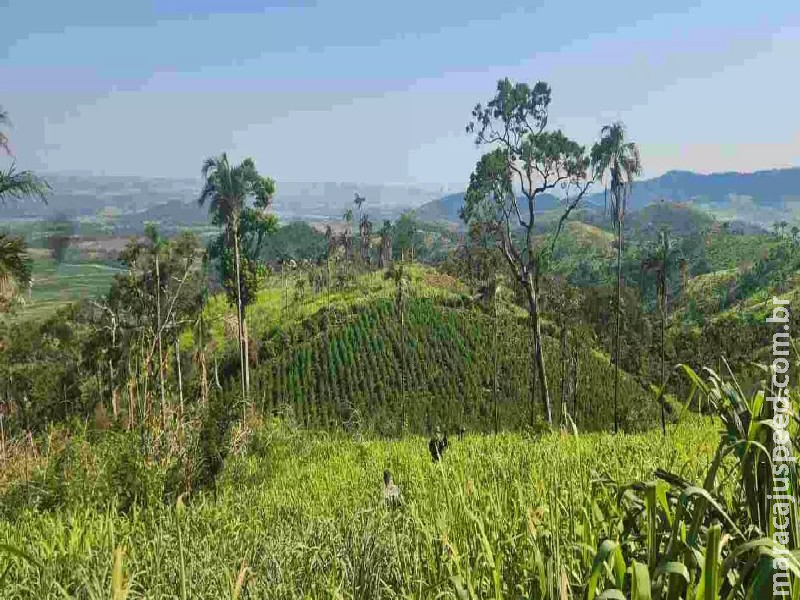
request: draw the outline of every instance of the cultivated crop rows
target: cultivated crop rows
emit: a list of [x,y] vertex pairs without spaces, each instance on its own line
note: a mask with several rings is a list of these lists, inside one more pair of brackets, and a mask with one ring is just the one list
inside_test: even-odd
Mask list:
[[[497,354],[497,423],[502,427],[521,427],[531,422],[530,386],[531,382],[529,339],[525,322],[509,316],[498,319],[475,310],[447,308],[428,298],[407,301],[404,328],[395,303],[383,299],[353,312],[345,322],[308,338],[286,343],[261,366],[256,377],[257,395],[267,408],[276,412],[290,410],[299,423],[311,427],[368,426],[388,434],[399,430],[404,397],[409,429],[420,432],[438,425],[453,431],[462,425],[471,430],[491,430],[495,423],[495,350]],[[611,407],[614,371],[605,358],[579,346],[577,392],[564,400],[569,414],[585,429],[607,429],[613,422]],[[646,425],[656,413],[654,399],[635,382],[625,376],[621,386],[622,415],[633,428]],[[554,413],[561,420],[561,384],[563,367],[558,343],[550,339],[545,347]],[[537,393],[534,409],[536,419],[544,413]]]

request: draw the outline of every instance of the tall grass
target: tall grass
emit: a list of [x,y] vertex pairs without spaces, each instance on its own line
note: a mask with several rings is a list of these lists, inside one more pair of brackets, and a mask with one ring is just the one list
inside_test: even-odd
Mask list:
[[[228,598],[234,592],[242,598],[544,598],[581,597],[592,566],[597,536],[616,536],[615,525],[622,516],[615,482],[647,477],[657,468],[672,469],[697,482],[712,455],[714,433],[705,422],[692,422],[665,442],[660,433],[615,437],[598,433],[579,437],[552,434],[534,440],[508,434],[495,437],[472,436],[451,445],[443,463],[431,464],[424,438],[359,442],[263,427],[252,434],[246,451],[229,459],[219,481],[216,503],[210,494],[194,495],[185,507],[173,503],[133,502],[127,512],[119,511],[119,497],[126,498],[109,483],[112,459],[87,461],[91,480],[107,494],[103,505],[86,480],[73,484],[81,490],[35,510],[24,509],[0,523],[0,598],[107,598],[112,595],[129,598]],[[388,509],[381,498],[382,473],[389,467],[404,496],[400,509]],[[143,469],[164,470],[168,467],[151,465]],[[155,487],[166,479],[152,476]],[[11,502],[11,490],[2,499]]]
[[[232,448],[212,494],[202,491],[176,497],[170,486],[182,458],[154,448],[142,453],[127,434],[106,434],[98,440],[74,439],[34,465],[30,488],[22,495],[19,481],[2,490],[3,516],[0,522],[0,598],[339,598],[568,599],[759,600],[771,597],[774,557],[786,557],[793,600],[800,598],[797,506],[789,516],[791,536],[786,546],[772,540],[767,456],[774,424],[763,390],[747,398],[735,382],[708,370],[702,377],[685,369],[711,418],[688,414],[664,437],[660,431],[634,435],[578,434],[471,436],[453,442],[441,463],[431,463],[424,438],[408,437],[398,441],[357,441],[338,435],[292,431],[277,422],[238,428],[225,442]],[[382,498],[383,469],[389,469],[403,493],[400,506],[388,506]],[[798,441],[797,402],[789,434]],[[792,494],[800,495],[795,465],[791,470]]]

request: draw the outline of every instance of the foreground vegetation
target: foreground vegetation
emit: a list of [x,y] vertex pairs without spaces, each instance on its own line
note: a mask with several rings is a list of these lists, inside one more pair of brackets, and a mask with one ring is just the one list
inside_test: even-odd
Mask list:
[[[264,422],[254,414],[220,435],[217,425],[228,421],[211,411],[199,425],[174,430],[131,433],[53,429],[39,440],[13,448],[3,483],[0,526],[0,587],[4,598],[205,598],[585,598],[767,598],[778,580],[788,598],[800,596],[799,508],[790,502],[780,538],[770,517],[779,501],[769,499],[773,432],[781,428],[763,391],[747,399],[735,383],[710,372],[706,380],[686,370],[712,417],[689,416],[665,436],[660,432],[632,435],[553,433],[526,439],[518,435],[472,436],[453,442],[441,462],[430,462],[424,438],[366,441],[297,432],[288,421]],[[387,502],[382,494],[381,473],[388,468],[401,488],[400,501]],[[785,457],[788,497],[800,493],[796,464]],[[798,442],[797,401],[789,401],[788,439]]]
[[[546,127],[551,88],[500,81],[488,106],[476,105],[469,129],[487,149],[472,175],[461,216],[470,231],[440,271],[414,264],[420,244],[441,260],[449,234],[421,230],[409,214],[375,232],[358,193],[341,232],[282,231],[270,209],[276,186],[247,159],[233,166],[225,154],[205,160],[199,200],[219,232],[207,244],[189,231],[167,240],[152,222],[111,260],[96,243],[93,250],[116,272],[107,292],[43,318],[49,308],[0,322],[0,589],[3,598],[392,598],[475,598],[751,600],[776,592],[800,600],[800,491],[795,453],[799,419],[795,392],[780,405],[776,380],[752,360],[769,352],[774,327],[764,322],[766,303],[775,295],[797,298],[798,230],[786,237],[787,222],[776,222],[774,239],[711,236],[707,216],[696,222],[687,207],[655,206],[623,220],[639,160],[620,123],[605,127],[591,151]],[[35,282],[23,239],[0,234],[0,297],[16,308]],[[591,186],[606,177],[611,195],[612,233],[592,222],[563,226]],[[70,224],[55,223],[38,255],[55,271],[69,265]],[[30,174],[0,173],[0,199],[44,195],[48,186]],[[535,205],[556,187],[566,191],[557,215],[544,215]],[[436,426],[469,434],[430,442],[415,436]],[[674,241],[668,227],[655,228],[645,213],[686,227]],[[289,260],[290,239],[302,240],[310,261]],[[793,385],[798,379],[796,355],[781,366]],[[623,251],[623,221],[639,239]],[[60,303],[44,277],[39,296]],[[668,365],[678,362],[685,377],[667,377]],[[104,284],[79,275],[87,293]],[[796,332],[797,313],[785,326]]]
[[[453,441],[442,463],[432,464],[423,438],[363,442],[305,434],[251,420],[247,429],[236,429],[227,441],[235,450],[217,484],[216,503],[211,493],[192,497],[184,511],[177,509],[170,479],[180,456],[142,457],[135,439],[120,433],[79,435],[57,430],[42,440],[41,454],[31,475],[30,500],[39,510],[18,509],[11,521],[0,521],[0,542],[20,551],[0,554],[3,598],[61,597],[60,588],[76,598],[107,598],[113,586],[115,556],[122,574],[115,579],[130,590],[129,598],[189,597],[226,598],[241,570],[248,598],[316,598],[457,597],[456,576],[479,597],[554,597],[548,589],[564,573],[577,596],[590,570],[598,537],[613,536],[622,515],[616,500],[619,482],[650,477],[656,468],[672,470],[698,483],[714,449],[714,425],[699,420],[685,425],[665,441],[659,433],[613,438],[606,435],[564,436],[553,434],[531,441],[509,433],[498,437],[466,436],[463,441]],[[389,468],[402,491],[404,504],[394,511],[383,505],[381,491],[383,470]],[[19,481],[3,495],[4,513],[25,505],[25,488]]]

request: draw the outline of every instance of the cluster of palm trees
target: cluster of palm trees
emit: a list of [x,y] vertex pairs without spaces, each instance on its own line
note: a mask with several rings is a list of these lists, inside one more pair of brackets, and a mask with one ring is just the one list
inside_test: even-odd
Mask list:
[[202,167],[204,185],[198,200],[201,207],[207,205],[213,224],[223,226],[226,245],[232,248],[234,255],[236,301],[241,373],[241,388],[243,400],[247,398],[250,385],[249,358],[249,348],[243,292],[242,262],[240,249],[242,216],[246,208],[249,199],[254,199],[256,209],[266,212],[271,204],[275,191],[275,182],[270,178],[260,176],[252,159],[248,157],[238,165],[232,165],[226,153],[217,157],[207,158]]
[[[31,273],[30,264],[24,241],[20,238],[4,233],[0,233],[0,302],[9,297],[19,289],[30,284],[31,280]],[[49,190],[48,184],[29,171],[18,171],[13,160],[11,164],[6,170],[0,169],[0,205],[13,201],[29,198],[36,198],[46,202],[46,195]],[[0,128],[0,148],[9,156],[13,157],[7,135]],[[10,120],[7,112],[0,107],[0,127],[10,125]]]
[[[790,224],[785,220],[773,222],[773,232],[776,237],[783,238],[786,234],[787,229]],[[791,239],[793,243],[797,244],[800,236],[800,229],[797,225],[793,225],[789,231],[791,235]]]

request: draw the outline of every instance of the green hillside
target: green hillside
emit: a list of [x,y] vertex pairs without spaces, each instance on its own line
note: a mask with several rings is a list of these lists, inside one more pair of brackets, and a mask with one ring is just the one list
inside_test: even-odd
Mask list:
[[[384,434],[399,433],[404,388],[409,429],[421,432],[437,424],[453,431],[462,425],[473,431],[494,428],[495,347],[497,351],[497,400],[498,420],[500,428],[524,428],[530,421],[530,377],[528,333],[524,320],[508,315],[496,321],[478,309],[462,307],[429,298],[415,298],[406,303],[405,358],[403,330],[395,303],[384,298],[348,311],[321,312],[306,323],[301,334],[282,334],[262,346],[255,384],[255,396],[272,412],[285,412],[287,407],[297,421],[309,427],[345,425],[360,429],[370,428]],[[572,394],[570,383],[564,393],[564,401],[582,429],[609,429],[612,425],[613,368],[606,357],[582,343],[569,343],[567,354],[577,347],[577,393]],[[652,424],[657,411],[655,401],[633,380],[623,374],[621,388],[621,405],[627,429],[637,429]],[[562,377],[570,382],[572,375],[565,375],[559,343],[547,338],[545,350],[555,417],[561,419]],[[537,396],[534,409],[536,420],[543,418],[543,408]]]

